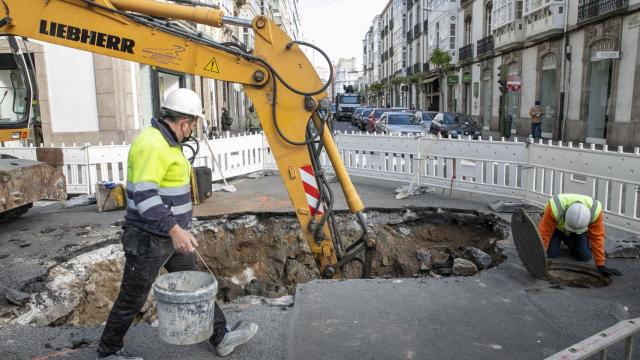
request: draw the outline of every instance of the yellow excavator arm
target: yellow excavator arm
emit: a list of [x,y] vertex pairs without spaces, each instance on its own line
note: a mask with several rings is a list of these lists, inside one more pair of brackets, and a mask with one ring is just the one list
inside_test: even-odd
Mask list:
[[[0,7],[0,31],[5,35],[19,36],[199,76],[242,84],[254,106],[307,241],[322,274],[326,277],[340,277],[341,271],[347,265],[360,262],[366,277],[376,241],[369,237],[362,212],[364,207],[347,173],[327,124],[327,117],[323,118],[317,111],[320,100],[326,97],[326,89],[313,67],[302,51],[301,46],[314,46],[303,42],[294,41],[268,18],[259,15],[250,21],[226,16],[219,9],[145,0],[2,0]],[[339,181],[351,212],[356,215],[364,232],[359,241],[344,249],[333,221],[332,205],[334,201],[319,160],[323,150],[327,154]],[[238,44],[216,42],[201,33],[186,30],[176,25],[172,20],[183,20],[220,28],[224,24],[252,28],[255,34],[255,48],[248,51]]]

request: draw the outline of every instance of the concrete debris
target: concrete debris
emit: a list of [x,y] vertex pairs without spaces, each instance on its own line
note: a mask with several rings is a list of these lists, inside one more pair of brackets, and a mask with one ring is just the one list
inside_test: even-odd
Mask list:
[[395,189],[396,194],[396,198],[398,200],[428,192],[433,192],[434,190],[433,188],[425,185],[419,185],[412,183],[409,185],[401,186]]
[[33,295],[23,312],[12,322],[16,324],[35,324],[41,326],[49,325],[63,318],[68,318],[70,323],[83,324],[101,324],[106,318],[112,303],[117,295],[118,287],[102,285],[107,284],[113,284],[113,280],[119,285],[124,258],[124,254],[119,244],[114,244],[79,256],[52,268],[49,273],[49,280],[44,291]]
[[432,266],[432,255],[431,251],[425,250],[421,248],[416,251],[416,257],[420,263],[420,271],[426,271],[431,270]]
[[468,260],[460,258],[455,258],[453,265],[453,274],[459,276],[470,276],[474,275],[478,273],[478,269],[476,265],[472,262]]
[[63,207],[66,208],[71,208],[91,205],[97,203],[95,195],[81,195],[72,198],[69,200],[65,201]]
[[477,266],[479,270],[484,270],[491,266],[492,262],[490,255],[483,251],[474,247],[469,247],[465,252],[469,259]]
[[606,256],[609,258],[637,258],[640,254],[640,247],[632,245],[626,244],[622,244],[606,250]]
[[507,201],[499,200],[489,204],[488,206],[492,211],[500,213],[512,213],[519,209],[523,209],[526,211],[542,211],[543,209],[538,206],[534,204],[529,203],[525,201]]
[[269,170],[263,170],[265,171],[260,171],[248,174],[244,177],[251,179],[257,179],[273,175],[273,172]]
[[276,298],[266,298],[264,299],[264,303],[271,306],[293,306],[294,304],[294,296],[290,295],[280,297]]
[[399,226],[398,229],[399,232],[405,236],[408,236],[411,232],[412,231],[408,228],[403,226]]
[[6,300],[15,305],[21,306],[27,303],[30,298],[31,294],[17,290],[5,287],[0,290],[3,291],[5,296]]
[[226,229],[231,231],[242,228],[243,229],[247,229],[258,225],[258,220],[257,216],[253,215],[246,215],[239,218],[227,221],[225,224]]

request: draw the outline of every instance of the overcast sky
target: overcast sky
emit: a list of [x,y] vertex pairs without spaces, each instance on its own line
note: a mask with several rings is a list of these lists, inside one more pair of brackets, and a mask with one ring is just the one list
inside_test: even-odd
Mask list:
[[300,0],[304,33],[308,41],[312,42],[324,50],[332,59],[334,63],[341,57],[347,58],[356,57],[359,70],[362,63],[362,41],[373,20],[374,16],[381,13],[388,0]]

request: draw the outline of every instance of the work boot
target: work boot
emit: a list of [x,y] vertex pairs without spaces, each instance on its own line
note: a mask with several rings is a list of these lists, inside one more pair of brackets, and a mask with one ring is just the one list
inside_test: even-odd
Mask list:
[[257,332],[258,328],[257,324],[251,322],[248,326],[241,329],[231,331],[226,333],[223,339],[217,347],[217,352],[219,356],[223,357],[231,353],[236,347],[245,343],[251,339]]
[[100,357],[100,355],[98,355],[97,359],[100,360],[143,360],[143,358],[141,357],[135,356],[128,353],[123,350],[125,349],[122,349],[106,357]]

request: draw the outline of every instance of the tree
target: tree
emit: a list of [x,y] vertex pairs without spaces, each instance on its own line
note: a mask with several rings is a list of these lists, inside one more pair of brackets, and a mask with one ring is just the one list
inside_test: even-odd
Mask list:
[[408,77],[408,84],[411,86],[415,87],[416,91],[417,98],[419,99],[422,89],[420,85],[424,80],[427,76],[427,73],[423,72],[420,72],[415,74]]
[[375,99],[376,103],[377,102],[384,89],[384,85],[378,82],[375,82],[370,85],[368,89],[371,98]]
[[[433,51],[429,59],[429,63],[433,64],[438,74],[438,81],[442,90],[442,84],[443,76],[453,69],[453,65],[451,63],[451,57],[449,53],[438,48],[433,50]],[[439,96],[440,101],[443,102],[443,96]],[[441,109],[444,107],[440,106],[438,107]],[[451,96],[451,94],[448,95]]]
[[393,94],[400,94],[398,87],[402,85],[402,84],[406,84],[407,78],[408,77],[402,76],[393,76],[389,81],[389,83],[393,90]]

